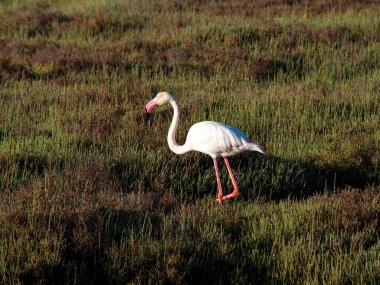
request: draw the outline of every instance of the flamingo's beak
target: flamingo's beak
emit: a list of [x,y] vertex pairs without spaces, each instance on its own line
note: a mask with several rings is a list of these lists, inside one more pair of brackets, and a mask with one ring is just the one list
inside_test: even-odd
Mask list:
[[150,115],[153,111],[156,106],[158,105],[157,102],[156,98],[155,98],[149,102],[146,106],[146,120],[148,121],[150,119]]
[[146,116],[145,120],[146,122],[150,120],[150,113],[148,113],[147,109],[146,111]]

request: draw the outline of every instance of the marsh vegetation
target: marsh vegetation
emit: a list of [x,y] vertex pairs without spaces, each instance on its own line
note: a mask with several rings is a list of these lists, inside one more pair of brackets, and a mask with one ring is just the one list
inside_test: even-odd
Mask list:
[[[0,3],[0,282],[4,284],[268,284],[375,284],[380,279],[380,80],[380,6],[377,1],[313,1],[249,0],[233,1],[122,0],[102,1],[5,0]],[[150,125],[144,121],[144,106],[159,91],[170,90],[181,104],[181,120],[177,141],[184,141],[188,128],[198,121],[213,120],[235,126],[264,146],[270,156],[248,153],[236,156],[230,161],[242,194],[221,206],[215,201],[216,187],[212,160],[205,155],[194,153],[178,156],[170,152],[165,140],[172,114],[170,107],[157,109]],[[226,169],[220,168],[226,193],[231,186]]]

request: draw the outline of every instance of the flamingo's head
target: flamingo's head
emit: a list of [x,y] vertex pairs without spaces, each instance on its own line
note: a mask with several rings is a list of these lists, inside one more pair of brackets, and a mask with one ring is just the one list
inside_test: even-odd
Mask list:
[[157,105],[162,105],[168,102],[169,101],[174,100],[174,97],[168,92],[159,92],[154,99],[149,102],[146,106],[146,110],[148,114],[152,113],[154,109]]

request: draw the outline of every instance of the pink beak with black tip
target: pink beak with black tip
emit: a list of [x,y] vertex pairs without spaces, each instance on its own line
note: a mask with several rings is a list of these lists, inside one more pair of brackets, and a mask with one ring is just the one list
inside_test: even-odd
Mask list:
[[147,121],[148,120],[150,119],[150,115],[153,111],[156,106],[158,105],[157,102],[156,98],[155,98],[149,102],[146,106]]

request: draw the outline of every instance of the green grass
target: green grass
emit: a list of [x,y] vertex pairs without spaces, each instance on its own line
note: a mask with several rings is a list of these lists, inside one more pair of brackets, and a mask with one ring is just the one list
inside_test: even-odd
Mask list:
[[[246,284],[275,283],[298,284],[376,284],[380,276],[379,250],[380,204],[380,95],[380,6],[374,1],[162,1],[13,1],[0,1],[0,282],[6,284],[126,284]],[[269,155],[265,157],[254,153],[241,154],[230,160],[242,195],[220,206],[216,201],[216,182],[212,160],[205,155],[194,153],[178,156],[169,151],[165,138],[172,116],[170,106],[156,109],[151,123],[145,122],[145,105],[158,91],[170,90],[179,101],[181,113],[177,140],[184,142],[188,128],[198,121],[213,120],[235,126],[264,146]],[[232,187],[226,169],[220,167],[225,193]]]

